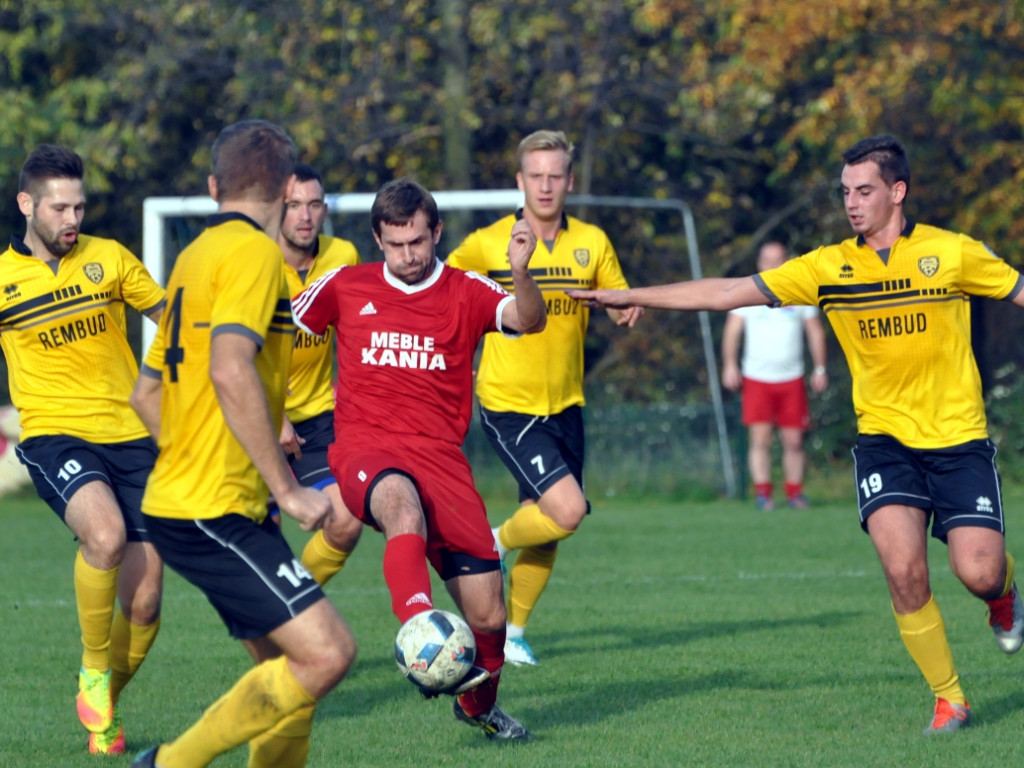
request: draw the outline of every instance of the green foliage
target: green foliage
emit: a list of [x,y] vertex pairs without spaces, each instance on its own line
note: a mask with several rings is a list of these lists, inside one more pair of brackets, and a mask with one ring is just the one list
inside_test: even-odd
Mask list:
[[[395,175],[412,174],[433,188],[513,186],[515,145],[524,134],[541,127],[564,128],[577,143],[576,192],[686,200],[694,210],[706,275],[752,272],[754,248],[766,236],[784,239],[799,251],[848,236],[847,222],[830,190],[839,171],[839,152],[863,135],[887,131],[903,136],[910,148],[914,174],[910,215],[981,237],[1012,263],[1024,265],[1024,0],[988,5],[966,0],[812,0],[800,4],[784,0],[573,0],[569,2],[424,0],[258,2],[74,0],[0,1],[0,93],[6,108],[0,147],[0,237],[24,227],[14,203],[18,169],[27,151],[41,140],[70,144],[88,160],[88,231],[117,237],[139,250],[142,199],[150,195],[203,194],[211,140],[226,123],[248,116],[276,120],[293,134],[305,159],[321,167],[331,191],[371,191]],[[621,395],[651,403],[673,396],[687,402],[705,389],[695,319],[653,314],[634,334],[598,327],[590,358]],[[650,284],[689,277],[679,222],[625,211],[595,210],[576,212],[609,229],[634,284]],[[1007,339],[1023,338],[1020,319],[1001,325]]]

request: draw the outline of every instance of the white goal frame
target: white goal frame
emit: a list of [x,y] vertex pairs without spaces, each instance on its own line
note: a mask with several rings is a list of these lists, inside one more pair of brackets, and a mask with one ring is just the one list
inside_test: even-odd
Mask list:
[[[169,217],[206,216],[217,212],[217,203],[208,196],[152,197],[145,199],[143,209],[143,261],[153,278],[161,285],[167,285],[165,222]],[[694,220],[690,206],[683,200],[632,197],[581,195],[569,195],[566,200],[565,206],[621,207],[678,211],[682,217],[692,279],[700,279],[702,274]],[[729,443],[717,363],[708,313],[701,311],[699,317],[710,393],[716,420],[726,493],[731,498],[736,496],[736,481],[732,454]],[[432,193],[441,211],[474,210],[498,210],[511,211],[523,205],[523,192],[517,190],[486,190],[440,191]],[[325,199],[331,215],[350,213],[368,214],[375,197],[373,193],[325,194]],[[143,322],[142,330],[143,352],[148,348],[155,336],[155,325]]]

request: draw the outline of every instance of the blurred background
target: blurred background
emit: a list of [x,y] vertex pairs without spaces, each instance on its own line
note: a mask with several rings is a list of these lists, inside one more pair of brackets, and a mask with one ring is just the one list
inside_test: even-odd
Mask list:
[[[412,175],[433,190],[514,189],[515,147],[523,136],[542,127],[563,130],[576,142],[576,194],[682,200],[693,211],[704,275],[742,275],[753,271],[755,250],[766,239],[781,239],[797,254],[849,236],[837,189],[841,152],[863,136],[889,132],[905,140],[913,171],[907,211],[912,218],[972,234],[1020,269],[1024,261],[1024,0],[804,0],[565,0],[559,3],[517,0],[240,1],[38,0],[30,4],[0,0],[0,87],[5,126],[0,135],[0,238],[24,231],[15,200],[20,163],[38,142],[60,143],[78,151],[87,162],[85,232],[119,239],[141,256],[142,205],[145,197],[205,195],[211,141],[225,124],[253,116],[284,125],[297,142],[302,159],[321,169],[330,193],[371,192],[395,176]],[[588,344],[588,490],[591,495],[716,495],[725,490],[697,315],[653,311],[628,334],[595,313]],[[975,343],[1004,477],[1023,478],[1021,312],[996,302],[973,301]],[[691,278],[681,218],[671,211],[603,206],[569,211],[607,229],[633,285]],[[848,456],[855,429],[846,367],[830,333],[830,390],[812,401],[815,424],[807,440],[810,493],[852,495]],[[466,446],[484,485],[505,477],[474,427]],[[500,215],[494,211],[446,215],[446,252],[466,233]],[[331,225],[371,259],[368,218],[335,216]],[[743,490],[738,397],[724,397]],[[202,222],[184,220],[169,227],[168,238],[184,246]],[[0,371],[0,404],[8,401],[5,368]],[[723,316],[711,316],[716,352]]]

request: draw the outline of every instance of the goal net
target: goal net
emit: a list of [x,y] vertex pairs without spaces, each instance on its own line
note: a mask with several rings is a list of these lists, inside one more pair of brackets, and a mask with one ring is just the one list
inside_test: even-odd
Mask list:
[[[702,312],[698,314],[703,369],[698,378],[706,378],[708,397],[703,403],[629,403],[613,396],[605,398],[588,383],[587,434],[587,492],[591,497],[631,495],[688,496],[700,493],[736,495],[734,460],[729,442],[714,345],[708,315]],[[218,209],[209,196],[147,198],[143,210],[143,261],[158,283],[165,284],[177,255],[204,228],[205,218]],[[630,217],[647,216],[646,230],[655,232],[667,226],[674,229],[672,243],[683,243],[687,253],[690,277],[700,278],[701,270],[694,221],[688,205],[684,201],[633,197],[570,195],[565,202],[568,211],[611,208]],[[471,231],[495,221],[495,210],[505,214],[523,205],[523,194],[518,190],[470,190],[433,192],[446,224],[439,252],[448,253]],[[370,230],[369,215],[374,193],[326,194],[330,215],[324,232],[352,240],[364,260],[380,258]],[[470,430],[465,447],[482,490],[514,495],[515,488],[475,426]],[[616,245],[628,279],[635,284],[652,283],[624,255],[622,245]],[[148,349],[156,331],[152,323],[142,323],[143,350]],[[637,237],[620,236],[608,230],[614,244]],[[641,323],[659,322],[646,317]]]

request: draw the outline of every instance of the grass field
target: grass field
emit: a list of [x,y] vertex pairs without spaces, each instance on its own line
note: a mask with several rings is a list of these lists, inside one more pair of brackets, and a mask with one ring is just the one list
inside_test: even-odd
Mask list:
[[[926,738],[920,734],[931,715],[932,696],[899,641],[875,555],[849,501],[832,500],[806,511],[755,512],[749,502],[675,503],[599,502],[579,535],[564,545],[552,583],[530,627],[530,638],[542,666],[505,669],[500,703],[535,733],[532,744],[497,745],[453,719],[448,698],[424,702],[396,670],[390,651],[396,628],[380,571],[381,537],[368,531],[348,567],[327,589],[360,641],[360,655],[351,674],[319,707],[309,762],[310,767],[377,766],[392,768],[435,766],[892,766],[1005,765],[1024,756],[1024,657],[1004,657],[994,646],[983,607],[950,576],[942,546],[932,547],[933,580],[976,726],[953,736]],[[171,573],[167,579],[162,632],[149,658],[122,698],[130,755],[123,758],[90,757],[72,705],[80,650],[70,581],[74,542],[44,505],[28,495],[0,501],[4,535],[0,540],[0,629],[3,641],[3,694],[0,699],[0,767],[127,766],[137,750],[180,733],[248,667],[247,657],[196,590]],[[1009,491],[1010,547],[1024,553],[1023,495]],[[247,764],[244,748],[219,759],[214,765],[239,768]],[[434,597],[441,607],[451,605],[439,586]]]

